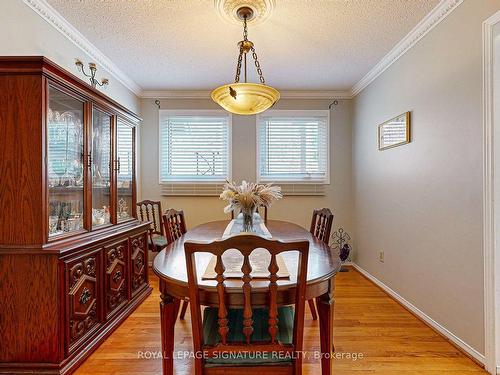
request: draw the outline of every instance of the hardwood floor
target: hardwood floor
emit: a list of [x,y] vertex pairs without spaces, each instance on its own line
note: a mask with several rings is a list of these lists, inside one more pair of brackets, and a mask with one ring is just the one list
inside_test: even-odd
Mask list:
[[[487,374],[484,370],[464,355],[442,337],[420,321],[388,296],[381,290],[355,270],[349,267],[349,272],[339,273],[336,279],[335,332],[335,345],[338,358],[334,362],[335,374],[347,375],[372,374],[388,375],[445,374]],[[99,348],[74,374],[79,375],[161,375],[161,360],[153,357],[160,353],[159,291],[157,277],[151,273],[151,278],[154,292]],[[192,374],[192,364],[188,358],[182,358],[182,352],[191,350],[191,331],[188,312],[185,321],[179,321],[176,326],[175,339],[177,358],[174,363],[175,373],[181,375]],[[319,323],[311,318],[306,308],[305,349],[313,357],[313,352],[319,350]],[[304,375],[314,375],[320,373],[319,359],[307,358],[304,364]],[[352,353],[364,356],[353,361]],[[344,358],[340,358],[343,352]]]

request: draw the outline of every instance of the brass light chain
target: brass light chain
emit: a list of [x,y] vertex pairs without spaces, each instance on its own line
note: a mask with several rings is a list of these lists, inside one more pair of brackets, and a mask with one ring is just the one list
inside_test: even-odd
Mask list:
[[[238,58],[235,78],[234,82],[239,83],[241,71],[243,56],[246,52],[244,51],[243,44],[241,44]],[[259,79],[262,84],[265,84],[265,81],[258,57],[256,53],[255,49],[252,45],[251,49],[254,62],[257,72],[259,76]],[[248,40],[247,17],[244,17],[243,23],[244,23],[243,35],[243,39],[246,43]],[[245,83],[246,81],[246,55],[245,57]]]
[[241,71],[242,61],[243,56],[244,52],[243,53],[243,49],[240,45],[240,50],[238,58],[237,65],[236,73],[234,82],[237,83],[239,83]]
[[248,41],[248,35],[247,22],[247,18],[245,15],[244,20],[244,28],[243,33],[244,41]]
[[[235,83],[239,83],[241,72],[242,61],[244,52],[243,46],[241,44],[237,63],[237,66],[235,78]],[[248,41],[247,19],[246,16],[245,18],[244,16],[244,29],[243,33],[244,41]]]
[[265,81],[259,61],[254,47],[251,48],[253,59],[254,57],[255,62],[255,66],[257,70],[257,72],[259,76],[260,82],[265,85]]

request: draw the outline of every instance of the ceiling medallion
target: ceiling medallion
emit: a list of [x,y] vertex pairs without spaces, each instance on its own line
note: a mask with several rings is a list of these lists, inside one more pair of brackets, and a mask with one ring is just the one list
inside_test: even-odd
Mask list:
[[276,4],[276,0],[214,0],[217,11],[222,18],[235,24],[241,24],[241,20],[238,15],[238,10],[242,8],[250,8],[252,11],[252,17],[247,19],[247,23],[254,25],[262,22],[269,18]]
[[[266,85],[262,70],[255,50],[254,43],[248,40],[247,21],[255,15],[250,7],[242,7],[237,10],[238,16],[243,23],[243,40],[238,43],[239,53],[237,64],[236,75],[233,83],[221,86],[212,91],[211,96],[214,101],[226,110],[232,113],[243,115],[252,115],[260,113],[271,107],[280,99],[280,92],[271,86]],[[247,55],[250,51],[259,77],[260,83],[247,83]],[[240,76],[242,72],[242,66],[243,64],[244,83],[240,83]]]

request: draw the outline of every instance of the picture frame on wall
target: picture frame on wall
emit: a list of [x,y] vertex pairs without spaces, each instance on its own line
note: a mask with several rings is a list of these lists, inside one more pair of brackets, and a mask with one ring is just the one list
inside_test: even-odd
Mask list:
[[379,125],[378,126],[378,150],[384,150],[410,143],[411,123],[411,119],[410,112],[408,111],[393,118]]

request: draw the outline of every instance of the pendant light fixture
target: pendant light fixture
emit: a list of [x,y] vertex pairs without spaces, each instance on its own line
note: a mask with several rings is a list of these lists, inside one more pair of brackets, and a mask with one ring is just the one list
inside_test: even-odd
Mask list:
[[[248,7],[242,7],[237,10],[237,15],[243,22],[243,40],[238,43],[239,51],[236,73],[234,83],[221,86],[212,91],[211,96],[214,101],[226,110],[232,113],[243,115],[252,115],[260,113],[270,108],[279,100],[280,96],[279,91],[272,87],[265,84],[265,80],[258,59],[253,42],[248,40],[247,21],[253,17],[253,10]],[[247,56],[251,51],[255,67],[259,77],[260,83],[247,83]],[[242,63],[243,67],[244,83],[240,82]]]

